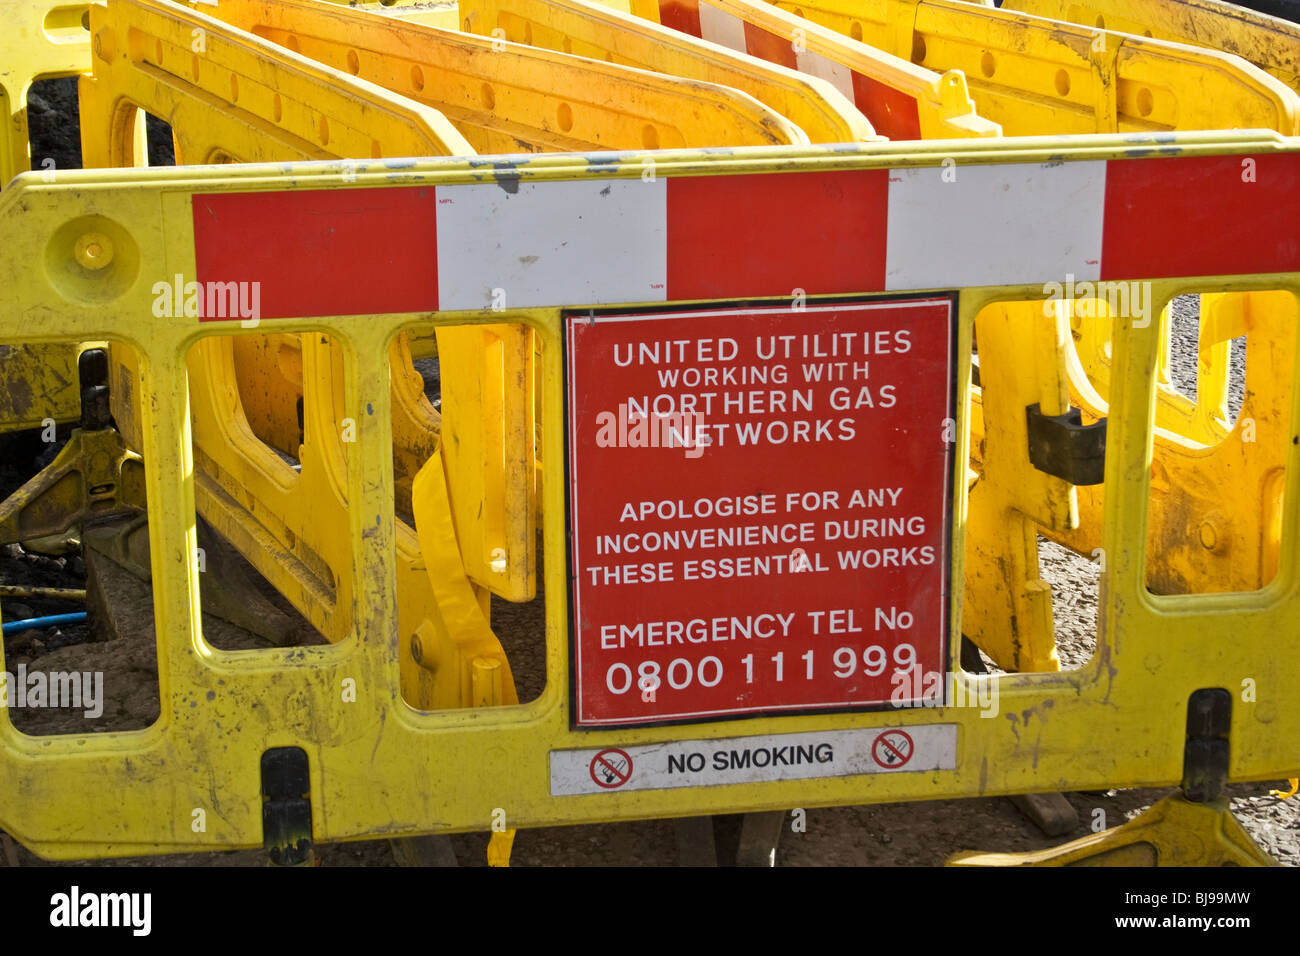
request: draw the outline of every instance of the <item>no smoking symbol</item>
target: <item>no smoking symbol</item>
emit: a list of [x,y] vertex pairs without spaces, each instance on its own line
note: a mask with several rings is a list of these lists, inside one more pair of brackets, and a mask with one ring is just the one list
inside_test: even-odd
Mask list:
[[615,747],[598,752],[592,760],[590,766],[590,776],[598,786],[607,789],[614,789],[623,785],[630,778],[633,766],[632,758],[624,751]]
[[908,734],[900,730],[892,730],[880,734],[872,744],[872,757],[878,765],[886,769],[898,769],[909,761],[914,751],[914,742]]

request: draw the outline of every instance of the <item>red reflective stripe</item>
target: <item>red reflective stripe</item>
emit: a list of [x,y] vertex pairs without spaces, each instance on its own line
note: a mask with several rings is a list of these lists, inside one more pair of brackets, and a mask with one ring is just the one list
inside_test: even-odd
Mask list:
[[400,187],[195,195],[193,199],[197,277],[200,282],[260,282],[261,318],[295,318],[322,315],[378,314],[438,310],[435,194],[433,187]]
[[[1108,161],[1101,271],[1102,279],[1143,279],[1186,276],[1300,271],[1300,155],[1264,155],[1254,157],[1220,156]],[[1245,159],[1254,160],[1252,172]]]
[[798,70],[797,58],[791,41],[769,32],[750,22],[744,20],[743,27],[747,53],[760,59],[786,67],[792,70]]
[[918,104],[915,98],[869,77],[852,71],[852,85],[855,104],[871,123],[876,132],[892,140],[916,140],[921,138]]
[[884,288],[888,194],[888,170],[865,170],[840,172],[769,174],[754,176],[672,178],[668,182],[667,299],[672,300],[774,296],[790,296],[797,287],[814,294],[879,291]]
[[702,37],[698,0],[661,0],[659,5],[660,19],[662,25],[696,37]]

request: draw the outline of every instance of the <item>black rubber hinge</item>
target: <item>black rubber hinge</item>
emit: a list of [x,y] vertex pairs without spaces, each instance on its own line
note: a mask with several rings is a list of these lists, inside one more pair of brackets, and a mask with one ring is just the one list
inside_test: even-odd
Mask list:
[[273,864],[296,865],[306,862],[312,850],[312,823],[308,756],[301,747],[285,747],[267,750],[261,757],[261,789],[263,800],[264,845]]
[[1026,408],[1029,455],[1030,462],[1035,468],[1076,485],[1094,485],[1103,483],[1107,423],[1105,418],[1091,425],[1083,425],[1079,408],[1071,407],[1064,415],[1048,416],[1042,413],[1040,405],[1036,403]]
[[1227,781],[1229,765],[1229,744],[1228,737],[1231,721],[1232,697],[1228,690],[1221,688],[1210,688],[1196,691],[1189,697],[1182,788],[1188,801],[1203,803],[1217,799]]
[[81,429],[89,431],[102,430],[109,427],[111,420],[108,381],[108,353],[102,349],[88,349],[80,354],[78,361],[78,372],[81,400]]

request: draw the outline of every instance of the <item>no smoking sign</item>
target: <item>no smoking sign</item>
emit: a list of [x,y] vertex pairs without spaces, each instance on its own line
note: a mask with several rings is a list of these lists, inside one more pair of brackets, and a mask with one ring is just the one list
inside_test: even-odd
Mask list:
[[589,770],[592,780],[599,786],[605,789],[615,789],[620,787],[630,779],[633,767],[632,757],[625,751],[614,747],[598,752],[591,761]]
[[880,734],[872,744],[872,757],[879,766],[885,769],[899,769],[906,765],[914,753],[915,745],[911,736],[902,730],[891,730]]

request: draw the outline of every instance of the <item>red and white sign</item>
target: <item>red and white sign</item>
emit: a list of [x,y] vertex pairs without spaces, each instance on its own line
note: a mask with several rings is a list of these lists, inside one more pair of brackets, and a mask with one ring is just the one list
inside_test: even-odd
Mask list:
[[946,296],[906,300],[567,317],[566,344],[577,726],[606,726],[748,714],[910,704],[914,670],[943,671],[947,620],[949,516],[952,459],[953,301]]

